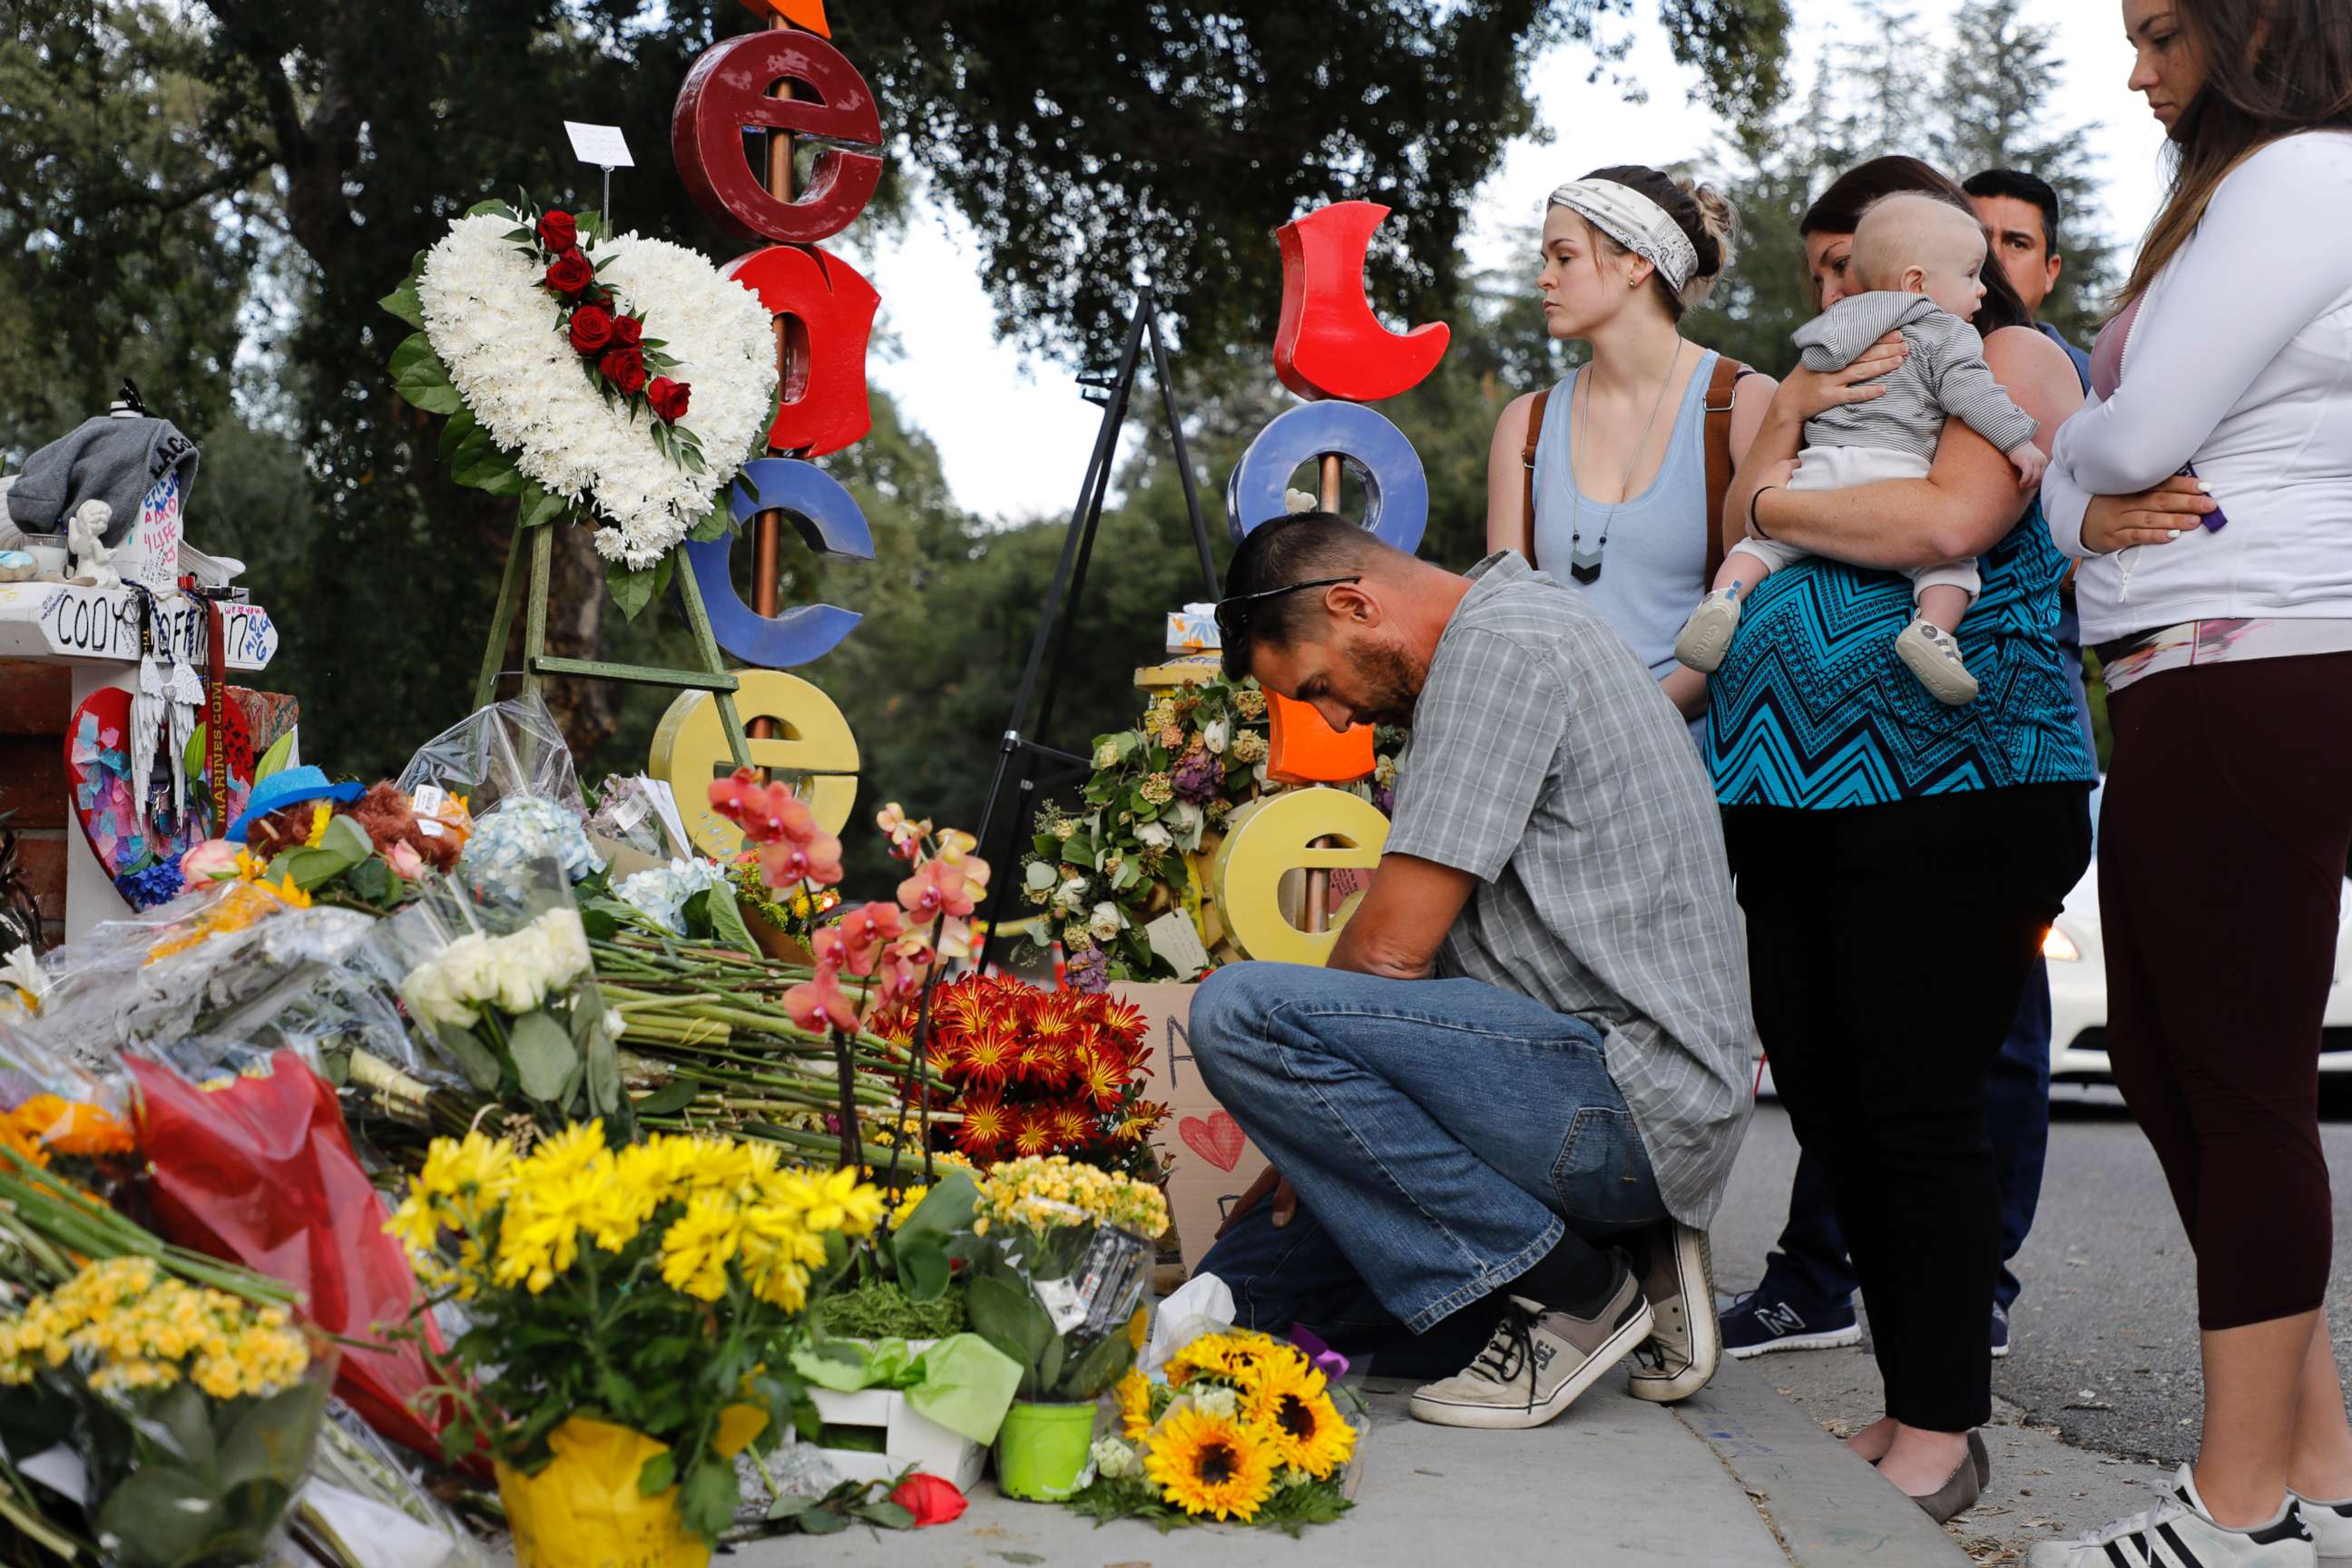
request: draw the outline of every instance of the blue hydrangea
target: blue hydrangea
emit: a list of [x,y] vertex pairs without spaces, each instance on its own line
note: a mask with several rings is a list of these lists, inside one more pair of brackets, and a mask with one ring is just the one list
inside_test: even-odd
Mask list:
[[689,934],[682,905],[693,896],[719,884],[724,879],[717,865],[703,859],[674,858],[666,865],[650,868],[629,876],[614,887],[614,894],[676,934]]
[[116,878],[116,886],[134,910],[143,910],[170,901],[183,891],[184,879],[178,859],[173,856],[139,871],[124,874]]
[[459,876],[478,899],[515,902],[532,887],[534,862],[554,861],[570,881],[576,882],[602,868],[603,861],[596,854],[579,818],[553,803],[536,796],[509,796],[489,815],[477,821],[457,865]]

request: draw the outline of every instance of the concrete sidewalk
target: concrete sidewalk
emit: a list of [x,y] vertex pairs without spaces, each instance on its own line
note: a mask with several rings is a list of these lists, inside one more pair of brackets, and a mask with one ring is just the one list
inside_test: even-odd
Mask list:
[[1664,1407],[1631,1399],[1619,1378],[1594,1389],[1553,1424],[1528,1433],[1479,1432],[1421,1425],[1404,1413],[1408,1384],[1374,1379],[1368,1390],[1376,1417],[1354,1510],[1336,1524],[1310,1529],[1296,1542],[1277,1532],[1213,1527],[1162,1533],[1132,1521],[1099,1527],[1063,1509],[1004,1500],[984,1479],[967,1513],[953,1524],[904,1534],[857,1529],[819,1541],[793,1537],[753,1542],[732,1554],[740,1568],[814,1563],[896,1568],[997,1568],[1005,1563],[1118,1568],[1193,1563],[1316,1568],[1475,1560],[1599,1568],[1676,1563],[1718,1568],[1859,1568],[1861,1564],[1955,1568],[1969,1562],[1945,1533],[1749,1368],[1727,1359],[1712,1386],[1684,1406]]

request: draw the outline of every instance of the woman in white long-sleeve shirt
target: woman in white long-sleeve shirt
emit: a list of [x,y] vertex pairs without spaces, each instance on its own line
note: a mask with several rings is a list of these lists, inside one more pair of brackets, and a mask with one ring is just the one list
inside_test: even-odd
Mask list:
[[2323,1310],[2333,1232],[2328,1173],[2318,1136],[2316,1068],[2352,817],[2352,6],[2344,0],[2123,0],[2138,89],[2168,128],[2179,157],[2175,184],[2092,361],[2094,401],[2059,431],[2042,497],[2058,543],[2083,561],[2075,590],[2084,639],[2104,656],[2115,740],[2098,847],[2114,1075],[2158,1153],[2197,1258],[2206,1410],[2200,1456],[2162,1508],[2033,1559],[2074,1568],[2123,1562],[2281,1565],[2352,1560],[2352,1437]]

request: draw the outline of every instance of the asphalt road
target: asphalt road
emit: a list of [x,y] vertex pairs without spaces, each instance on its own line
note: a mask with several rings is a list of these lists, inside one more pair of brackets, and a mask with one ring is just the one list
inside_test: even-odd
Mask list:
[[[2025,1287],[2012,1320],[2013,1353],[1994,1366],[1994,1391],[2039,1423],[2053,1424],[2068,1445],[2170,1466],[2193,1456],[2200,1392],[2195,1326],[2194,1262],[2153,1152],[2113,1090],[2061,1089],[2054,1101],[2050,1156],[2036,1225],[2015,1267]],[[1753,1286],[1785,1215],[1797,1148],[1785,1114],[1769,1100],[1758,1110],[1713,1234],[1717,1287],[1727,1292]],[[2337,1118],[2322,1125],[2336,1201],[2336,1268],[2328,1308],[2340,1364],[2352,1363],[2352,1120]],[[1759,1370],[1801,1358],[1786,1352],[1759,1359]]]

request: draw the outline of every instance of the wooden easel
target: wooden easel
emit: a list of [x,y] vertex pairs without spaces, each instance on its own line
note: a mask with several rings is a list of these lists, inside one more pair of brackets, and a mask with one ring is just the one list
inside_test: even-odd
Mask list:
[[[523,691],[535,696],[547,675],[559,675],[673,689],[702,689],[713,694],[736,766],[751,767],[745,732],[733,697],[740,683],[724,666],[698,583],[681,545],[671,552],[672,576],[684,602],[688,622],[704,669],[691,670],[551,656],[545,652],[546,616],[555,520],[526,528],[519,516],[474,696],[474,708],[487,707],[493,700],[519,603],[524,606]],[[528,560],[528,595],[523,591],[526,556]]]

